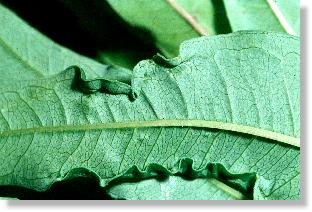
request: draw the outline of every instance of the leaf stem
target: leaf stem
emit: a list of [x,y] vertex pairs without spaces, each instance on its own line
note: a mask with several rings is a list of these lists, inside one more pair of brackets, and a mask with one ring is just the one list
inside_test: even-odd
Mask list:
[[243,200],[247,198],[240,192],[231,187],[216,179],[212,178],[211,180],[210,178],[210,182],[220,189],[226,193],[230,194],[233,197],[237,200]]
[[178,12],[193,28],[201,35],[209,35],[207,31],[198,23],[192,15],[191,15],[182,7],[174,0],[166,0],[170,6]]

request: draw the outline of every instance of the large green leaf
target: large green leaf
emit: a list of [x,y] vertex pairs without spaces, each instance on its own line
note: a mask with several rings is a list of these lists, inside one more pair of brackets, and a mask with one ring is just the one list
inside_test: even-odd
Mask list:
[[202,35],[211,35],[215,34],[219,31],[226,31],[225,28],[229,25],[224,25],[222,30],[218,24],[223,22],[223,17],[216,18],[216,11],[222,11],[215,8],[215,7],[219,8],[219,3],[214,3],[210,0],[199,0],[195,1],[189,0],[157,0],[153,1],[143,0],[132,1],[122,0],[107,0],[110,4],[122,18],[127,21],[130,25],[140,27],[150,31],[155,40],[156,45],[165,55],[170,57],[177,56],[179,47],[182,41]]
[[256,30],[273,31],[277,31],[286,32],[293,35],[300,35],[300,0],[224,0],[224,2],[229,20],[232,28],[234,31],[241,30]]
[[[54,44],[27,26],[4,8],[0,7],[0,23],[5,29],[1,30],[0,61],[0,160],[0,185],[15,185],[42,191],[47,189],[55,182],[83,175],[96,175],[104,188],[111,189],[111,195],[117,198],[124,197],[146,199],[152,198],[150,194],[138,196],[132,195],[124,196],[128,181],[139,180],[138,186],[148,180],[152,189],[159,183],[151,180],[169,176],[169,183],[179,176],[192,179],[189,185],[198,185],[202,182],[212,183],[221,195],[211,196],[211,186],[202,189],[209,195],[205,199],[228,199],[232,192],[242,198],[267,199],[300,199],[299,102],[299,38],[277,33],[243,32],[220,36],[204,37],[184,42],[181,47],[179,57],[169,60],[157,55],[154,59],[140,62],[135,68],[132,77],[131,87],[126,82],[129,76],[110,74],[110,69],[72,53]],[[176,196],[173,191],[171,199],[180,199],[181,191]],[[187,180],[179,181],[179,185],[185,188]],[[73,65],[62,72],[58,73],[65,65]],[[171,192],[167,182],[163,188]],[[58,50],[49,57],[51,50]],[[86,95],[86,91],[95,93]],[[115,184],[120,187],[110,187]]]

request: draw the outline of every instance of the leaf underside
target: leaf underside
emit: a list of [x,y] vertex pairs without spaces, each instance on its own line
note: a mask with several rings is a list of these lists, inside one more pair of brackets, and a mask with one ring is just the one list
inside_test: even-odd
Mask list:
[[[241,32],[220,36],[203,37],[185,42],[181,45],[179,57],[169,60],[160,56],[140,62],[134,69],[133,74],[119,76],[99,74],[103,71],[107,73],[110,69],[60,47],[43,37],[23,23],[22,29],[25,42],[13,42],[16,38],[7,36],[13,34],[13,29],[8,24],[16,25],[22,22],[0,6],[0,23],[6,26],[6,32],[0,34],[0,71],[2,76],[0,90],[0,161],[0,185],[16,185],[40,191],[48,189],[53,183],[81,175],[87,171],[96,175],[105,189],[115,198],[142,199],[154,199],[151,195],[145,192],[139,193],[128,183],[133,179],[142,179],[134,187],[161,187],[158,192],[169,192],[172,198],[179,199],[189,184],[199,185],[206,182],[209,186],[201,188],[207,195],[204,199],[242,199],[246,198],[259,199],[300,199],[300,190],[299,111],[299,75],[300,47],[298,38],[278,33],[248,32]],[[234,125],[238,128],[225,129],[199,125],[191,126],[180,120],[189,120],[208,121]],[[164,123],[174,119],[177,125],[143,126],[149,122]],[[239,126],[246,126],[257,130],[261,133],[239,131]],[[31,43],[30,38],[41,40],[30,49],[25,47]],[[280,136],[292,139],[297,144],[283,142]],[[59,57],[47,56],[48,49],[54,50]],[[166,187],[173,183],[178,185],[176,190],[171,191]],[[115,127],[123,124],[139,123],[132,127]],[[126,182],[114,186],[110,184],[119,180]],[[158,177],[165,176],[167,180],[159,182]],[[268,138],[268,131],[275,135]],[[61,58],[66,60],[60,65]],[[131,76],[131,83],[126,81]],[[159,197],[166,198],[166,193]],[[64,66],[71,66],[65,70]]]

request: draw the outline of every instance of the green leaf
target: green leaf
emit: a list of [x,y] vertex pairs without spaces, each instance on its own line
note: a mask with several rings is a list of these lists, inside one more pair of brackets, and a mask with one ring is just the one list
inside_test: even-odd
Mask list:
[[254,1],[246,0],[225,0],[224,2],[227,13],[231,26],[234,31],[243,30],[252,30],[275,31],[286,32],[293,35],[300,35],[300,0],[252,0]]
[[150,54],[149,53],[145,53],[140,50],[131,50],[132,47],[128,47],[123,49],[105,50],[99,50],[96,59],[100,62],[104,64],[110,64],[126,68],[130,70],[132,70],[137,63],[143,58],[145,59],[150,57],[145,57]]
[[221,22],[222,18],[216,18],[216,13],[215,6],[211,0],[199,0],[195,1],[187,0],[159,0],[153,1],[139,0],[135,1],[117,0],[107,0],[110,4],[123,19],[133,26],[137,26],[146,29],[151,32],[155,40],[156,45],[166,56],[170,57],[177,56],[179,47],[182,41],[192,38],[198,37],[202,35],[211,35],[216,34],[218,30],[217,26],[218,22]]
[[5,197],[0,197],[0,200],[19,200],[17,198]]
[[6,80],[15,79],[20,79],[22,80],[36,78],[41,78],[61,72],[69,66],[79,63],[80,64],[85,64],[89,66],[99,65],[99,64],[89,59],[60,46],[30,27],[8,10],[0,5],[0,24],[2,29],[0,31],[0,66],[2,78]]
[[[116,65],[132,69],[140,60],[152,57],[159,50],[157,50],[151,37],[148,32],[137,26],[130,26],[124,21],[122,19],[105,0],[91,0],[87,1],[81,0],[66,0],[61,2],[68,10],[72,12],[80,26],[93,38],[93,42],[97,45],[97,52],[96,59],[102,63]],[[139,38],[134,32],[139,32],[144,39]]]
[[131,71],[127,69],[110,65],[104,65],[96,62],[88,58],[75,53],[53,42],[27,25],[8,10],[0,5],[0,24],[3,28],[0,32],[0,63],[1,77],[0,82],[3,83],[2,87],[9,83],[10,84],[14,81],[43,78],[56,74],[63,71],[69,66],[80,64],[85,70],[83,78],[87,81],[90,78],[94,79],[99,78],[103,79],[105,81],[109,81],[114,84],[116,83],[121,85],[128,86],[132,75]]
[[[228,199],[233,192],[245,197],[256,199],[300,199],[300,130],[299,77],[300,47],[299,38],[277,33],[251,32],[242,32],[219,36],[204,37],[187,41],[182,44],[179,57],[169,60],[157,55],[154,59],[140,62],[135,68],[132,77],[130,89],[134,99],[130,99],[128,92],[118,92],[126,83],[129,75],[110,75],[109,69],[56,45],[27,26],[6,9],[0,7],[0,24],[5,28],[1,30],[0,61],[0,161],[0,185],[16,185],[40,191],[46,190],[55,182],[89,174],[96,175],[105,189],[109,189],[112,184],[117,182],[119,186],[117,194],[124,198],[123,181],[155,179],[164,176],[171,180],[177,177],[191,178],[195,186],[210,178],[219,185],[219,199]],[[182,190],[186,185],[186,180],[178,180]],[[74,65],[59,73],[64,64]],[[177,199],[183,194],[179,193],[170,198]],[[48,55],[51,49],[56,50],[52,57]],[[139,198],[146,199],[151,198],[151,194]],[[209,196],[201,198],[212,199],[216,196]],[[170,191],[166,183],[166,191]],[[152,183],[155,187],[157,182]]]
[[109,189],[109,194],[113,197],[118,199],[137,200],[221,200],[231,200],[242,199],[244,198],[240,193],[228,186],[212,178],[208,179],[187,180],[176,176],[172,176],[165,180],[150,179],[142,181],[138,183],[129,183],[119,184]]
[[195,200],[206,199],[210,200],[239,199],[237,200],[252,198],[254,186],[257,180],[257,177],[255,173],[234,174],[229,173],[222,164],[209,164],[201,169],[199,170],[194,170],[193,161],[189,159],[182,159],[176,169],[172,169],[175,173],[174,175],[170,175],[166,169],[155,164],[151,164],[143,172],[134,167],[126,172],[124,175],[112,181],[106,188],[109,195],[116,199],[135,199],[152,200],[159,199],[168,200],[172,199],[177,200]]

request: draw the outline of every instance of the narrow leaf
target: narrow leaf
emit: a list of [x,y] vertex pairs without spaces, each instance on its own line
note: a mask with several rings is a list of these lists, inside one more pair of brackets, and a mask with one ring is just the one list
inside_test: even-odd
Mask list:
[[296,35],[300,35],[300,0],[252,0],[254,1],[246,0],[225,0],[224,2],[229,20],[232,28],[234,31],[243,30],[253,30],[276,31],[285,32],[289,34]]

